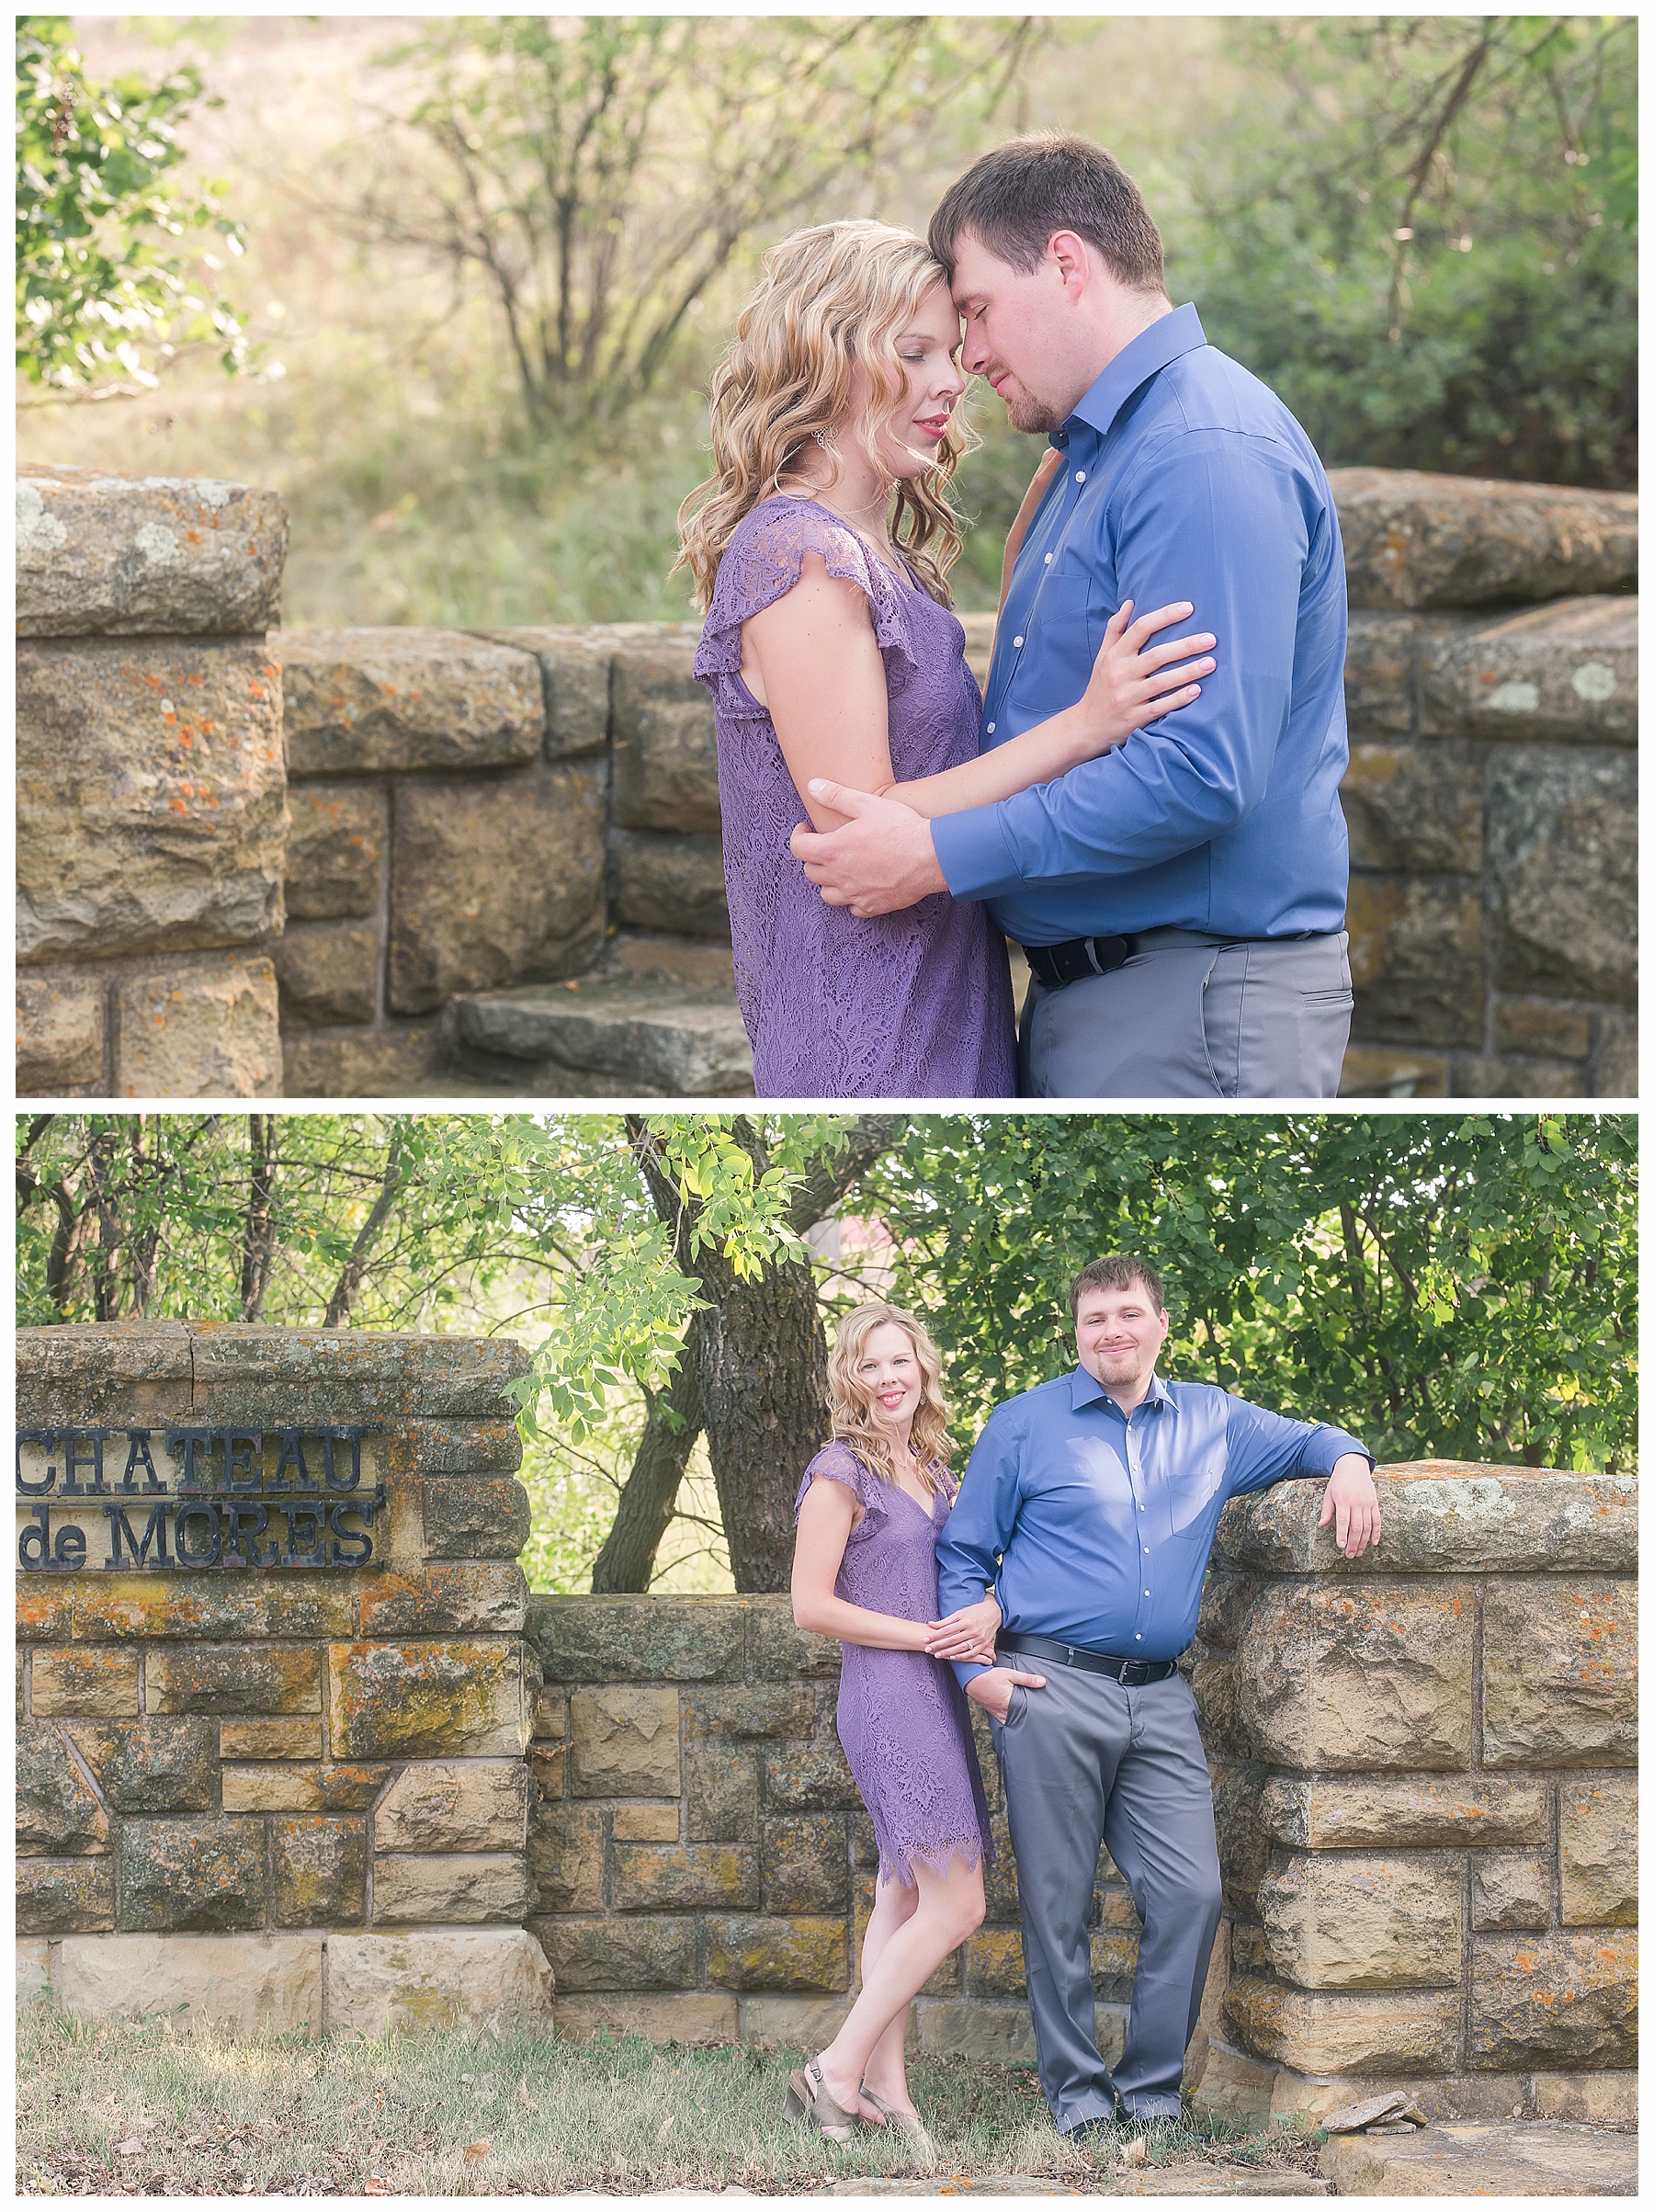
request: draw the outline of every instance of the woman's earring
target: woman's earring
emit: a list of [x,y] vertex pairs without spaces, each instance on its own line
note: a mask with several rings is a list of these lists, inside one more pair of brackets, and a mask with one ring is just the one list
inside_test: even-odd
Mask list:
[[815,441],[821,449],[831,457],[836,459],[839,456],[839,449],[837,442],[830,430],[816,429],[812,435]]

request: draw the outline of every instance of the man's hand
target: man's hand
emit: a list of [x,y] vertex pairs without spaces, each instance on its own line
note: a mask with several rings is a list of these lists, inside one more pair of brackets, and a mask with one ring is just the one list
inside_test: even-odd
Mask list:
[[826,809],[852,817],[842,827],[821,835],[801,824],[791,833],[791,849],[827,903],[848,907],[856,916],[867,918],[909,907],[924,896],[947,889],[936,857],[929,821],[898,800],[881,798],[825,779],[812,779],[808,787],[810,796]]
[[993,1595],[988,1594],[975,1604],[929,1624],[930,1633],[924,1648],[928,1654],[943,1660],[982,1660],[991,1666],[994,1656],[994,1640],[1003,1617]]
[[1370,1545],[1377,1546],[1381,1534],[1381,1515],[1376,1486],[1367,1461],[1357,1454],[1341,1456],[1329,1478],[1318,1526],[1324,1527],[1335,1518],[1335,1545],[1351,1560],[1360,1557]]
[[970,1680],[966,1685],[966,1695],[984,1708],[991,1717],[1003,1724],[1008,1713],[1012,1689],[1018,1685],[1030,1688],[1044,1688],[1046,1682],[1043,1676],[1002,1666],[996,1666]]

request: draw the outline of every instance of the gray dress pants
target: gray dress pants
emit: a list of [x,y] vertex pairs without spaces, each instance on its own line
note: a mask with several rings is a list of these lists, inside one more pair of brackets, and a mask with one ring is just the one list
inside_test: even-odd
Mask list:
[[1141,949],[1120,969],[1051,991],[1031,979],[1022,1017],[1018,1058],[1018,1094],[1033,1097],[1323,1098],[1336,1096],[1353,1008],[1347,934],[1234,942],[1184,930],[1145,932]]
[[[1222,1901],[1210,1784],[1191,1688],[1180,1673],[1142,1687],[1127,1688],[1109,1677],[1011,1654],[1003,1663],[1045,1674],[1046,1688],[1015,1687],[1004,1724],[991,1730],[1003,1778],[1022,1907],[1025,1970],[1043,2090],[1060,2132],[1114,2115],[1116,2101],[1139,2117],[1179,2115],[1184,2053],[1196,2024]],[[1127,2033],[1122,2059],[1111,2077],[1095,2043],[1089,1931],[1100,1845],[1103,1842],[1129,1886],[1142,1925]]]

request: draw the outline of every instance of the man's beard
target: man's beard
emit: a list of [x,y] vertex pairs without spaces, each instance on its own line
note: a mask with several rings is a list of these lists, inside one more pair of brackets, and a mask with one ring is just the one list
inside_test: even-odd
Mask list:
[[1058,414],[1049,404],[1028,392],[1025,389],[1017,398],[1007,402],[1008,420],[1012,429],[1024,434],[1048,434],[1059,428],[1066,417]]
[[1144,1358],[1140,1350],[1135,1347],[1125,1351],[1110,1353],[1098,1352],[1094,1355],[1101,1380],[1128,1384],[1140,1380],[1144,1368]]

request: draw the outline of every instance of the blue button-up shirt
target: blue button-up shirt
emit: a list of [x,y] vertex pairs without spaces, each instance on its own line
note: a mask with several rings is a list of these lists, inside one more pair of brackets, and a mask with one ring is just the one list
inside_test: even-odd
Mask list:
[[[1331,1424],[1294,1420],[1252,1405],[1215,1386],[1153,1379],[1148,1396],[1127,1415],[1083,1367],[997,1407],[982,1431],[937,1547],[940,1614],[975,1603],[992,1585],[1007,1628],[1122,1657],[1162,1662],[1181,1654],[1195,1636],[1203,1582],[1220,1510],[1230,1497],[1261,1491],[1286,1478],[1328,1475],[1344,1453],[1372,1457],[1353,1435]],[[963,1662],[955,1667],[962,1684],[983,1668]]]
[[1265,385],[1207,343],[1195,307],[1185,304],[1154,323],[1122,349],[1052,439],[1066,458],[1034,517],[1015,564],[989,673],[981,743],[992,748],[1082,698],[1109,618],[1127,597],[1139,615],[1186,598],[1195,614],[1155,641],[1206,630],[1217,635],[1217,672],[1202,679],[1203,696],[1055,781],[932,822],[935,852],[952,894],[987,901],[1006,935],[1028,946],[1165,926],[1257,937],[1342,929],[1348,887],[1347,838],[1337,789],[1348,759],[1342,683],[1347,625],[1343,558],[1336,515],[1324,471],[1298,424]]

